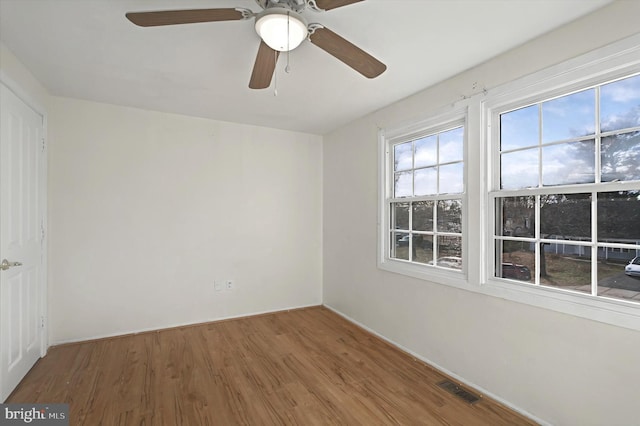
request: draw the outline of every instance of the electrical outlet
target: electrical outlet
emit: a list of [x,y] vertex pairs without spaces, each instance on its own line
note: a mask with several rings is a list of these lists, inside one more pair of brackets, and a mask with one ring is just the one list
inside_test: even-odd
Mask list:
[[226,280],[225,284],[226,288],[226,290],[233,290],[235,288],[235,284],[233,280]]

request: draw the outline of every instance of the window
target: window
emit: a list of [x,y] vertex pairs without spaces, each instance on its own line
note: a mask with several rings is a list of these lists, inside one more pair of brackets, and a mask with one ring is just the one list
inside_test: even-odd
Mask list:
[[378,222],[377,264],[380,269],[436,283],[640,331],[640,266],[634,263],[640,262],[640,34],[499,86],[484,88],[481,82],[474,82],[469,92],[423,121],[395,125],[379,131]]
[[604,81],[552,97],[540,96],[532,102],[493,109],[493,122],[499,125],[492,137],[494,170],[490,203],[493,207],[492,241],[493,247],[493,276],[502,280],[629,302],[640,303],[640,281],[624,273],[626,265],[640,253],[640,74],[631,74],[614,80]]
[[464,120],[460,118],[441,124],[421,127],[417,130],[403,129],[396,130],[395,134],[383,136],[385,156],[385,193],[383,199],[383,218],[382,232],[384,240],[383,261],[396,263],[397,265],[410,264],[427,272],[436,270],[460,272],[463,268],[463,223],[465,176],[464,158],[465,138]]

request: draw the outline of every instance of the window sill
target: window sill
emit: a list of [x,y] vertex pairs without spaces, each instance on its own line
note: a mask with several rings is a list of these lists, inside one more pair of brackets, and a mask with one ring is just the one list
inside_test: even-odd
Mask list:
[[618,326],[640,331],[640,307],[637,303],[599,297],[558,289],[521,283],[501,281],[496,279],[488,279],[486,282],[477,287],[478,291],[484,294],[537,307]]
[[406,262],[398,261],[391,259],[386,259],[379,262],[378,267],[383,270],[423,280],[468,290],[470,286],[468,282],[465,272],[442,268],[426,266]]
[[437,268],[432,268],[414,264],[387,259],[378,263],[378,269],[464,290],[500,298],[511,301],[575,316],[617,326],[640,331],[640,307],[637,303],[621,300],[598,297],[558,289],[515,282],[502,281],[497,279],[489,279],[480,285],[470,283],[466,274],[462,272]]

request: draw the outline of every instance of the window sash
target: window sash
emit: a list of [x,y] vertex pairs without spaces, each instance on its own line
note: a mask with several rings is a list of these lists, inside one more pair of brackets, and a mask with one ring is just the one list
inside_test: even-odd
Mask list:
[[[465,249],[464,226],[466,211],[465,201],[466,181],[466,152],[467,136],[466,109],[436,115],[428,120],[381,131],[380,136],[384,148],[385,164],[383,180],[384,196],[382,203],[382,218],[380,227],[382,252],[380,264],[392,262],[420,268],[425,271],[439,269],[445,269],[414,261],[412,252],[413,238],[409,238],[409,260],[393,257],[394,246],[391,242],[395,233],[400,232],[404,234],[433,236],[433,256],[437,253],[438,237],[450,236],[460,238],[462,242],[462,255],[463,261]],[[457,200],[461,202],[461,213],[462,233],[439,231],[435,229],[431,231],[420,231],[412,229],[413,216],[411,207],[409,213],[409,229],[393,229],[391,207],[397,203],[407,203],[411,206],[416,202],[427,201],[433,201],[435,214],[437,202],[445,200]],[[439,168],[450,164],[462,164],[463,170],[463,190],[459,193],[449,193],[395,197],[394,181],[395,173],[405,171],[413,172],[431,167]],[[447,161],[439,162],[440,158],[432,165],[415,167],[415,141],[432,136],[441,134],[462,127],[463,134],[462,161]],[[412,154],[411,168],[404,168],[396,171],[394,165],[394,158],[395,146],[412,141]],[[455,269],[446,269],[447,272],[461,273]],[[414,180],[412,176],[412,195],[414,191]],[[438,151],[441,146],[438,142]],[[438,171],[438,179],[441,177]]]
[[[630,191],[640,190],[640,180],[616,181],[603,181],[602,157],[602,140],[608,136],[631,133],[640,131],[640,126],[627,127],[605,132],[601,132],[601,87],[611,82],[640,75],[637,71],[610,81],[605,78],[593,84],[564,93],[556,91],[555,97],[547,97],[543,91],[523,103],[514,102],[490,109],[488,139],[489,143],[491,179],[488,194],[488,221],[489,249],[487,253],[489,280],[495,279],[506,282],[507,278],[502,278],[503,244],[510,241],[526,243],[533,247],[535,266],[531,281],[524,285],[548,288],[542,282],[540,275],[540,263],[545,244],[553,244],[564,247],[569,246],[583,247],[588,251],[591,268],[590,290],[589,295],[601,300],[605,296],[599,295],[598,266],[600,252],[615,249],[628,251],[626,253],[640,252],[640,243],[598,240],[598,194],[607,192]],[[588,89],[594,89],[595,97],[594,126],[593,134],[543,143],[542,120],[542,105],[546,102],[582,91]],[[556,194],[578,194],[580,193],[591,194],[590,238],[581,239],[565,239],[545,238],[541,233],[541,196]],[[541,154],[544,147],[589,140],[595,140],[594,158],[594,182],[543,186],[543,171],[544,159]],[[502,150],[501,139],[501,121],[504,114],[534,105],[538,107],[538,127],[537,144]],[[502,220],[498,202],[501,198],[531,196],[535,197],[535,228],[533,237],[524,237],[501,235]],[[529,149],[538,149],[538,186],[519,189],[502,189],[502,154],[523,151]],[[629,303],[637,305],[638,301],[623,300],[616,298],[616,303]],[[509,285],[517,285],[523,282],[508,281]],[[491,128],[491,123],[497,124]]]

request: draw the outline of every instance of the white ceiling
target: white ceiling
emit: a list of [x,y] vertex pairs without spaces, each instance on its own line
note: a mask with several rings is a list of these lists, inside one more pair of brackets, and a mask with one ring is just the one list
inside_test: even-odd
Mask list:
[[321,23],[384,62],[389,68],[379,78],[369,80],[310,43],[305,42],[290,54],[291,73],[285,74],[286,55],[281,55],[277,70],[278,95],[274,96],[273,87],[263,90],[250,90],[248,84],[259,42],[251,21],[236,21],[143,28],[135,26],[124,18],[127,11],[238,7],[260,11],[254,0],[0,0],[0,39],[54,95],[297,131],[322,134],[419,91],[607,4],[612,0],[369,0],[321,13],[308,10],[303,13],[309,22]]

